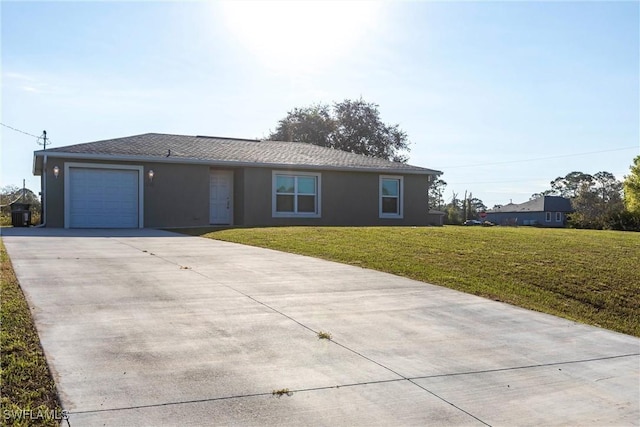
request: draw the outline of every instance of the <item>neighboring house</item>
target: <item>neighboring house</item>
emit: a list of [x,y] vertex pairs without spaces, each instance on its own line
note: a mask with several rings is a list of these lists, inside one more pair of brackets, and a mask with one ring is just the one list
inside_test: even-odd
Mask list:
[[427,225],[439,223],[439,215],[428,213],[427,187],[441,172],[425,168],[303,143],[149,133],[140,135],[43,150],[34,152],[33,174],[42,176],[43,220],[47,226],[71,228],[138,228],[191,227],[213,225],[263,226],[292,225]]
[[519,204],[510,203],[501,207],[487,211],[485,220],[500,225],[530,225],[548,227],[564,227],[566,224],[567,214],[573,211],[570,200],[566,198],[558,196],[544,196]]

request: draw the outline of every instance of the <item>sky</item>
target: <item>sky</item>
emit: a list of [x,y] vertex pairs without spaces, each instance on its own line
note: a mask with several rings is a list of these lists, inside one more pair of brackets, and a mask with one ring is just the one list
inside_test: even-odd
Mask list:
[[35,2],[1,0],[1,185],[17,185],[40,191],[40,179],[32,175],[33,151],[41,149],[37,137],[46,129],[51,148],[151,132],[264,139],[293,108],[360,98],[378,105],[382,122],[399,125],[408,135],[411,144],[408,163],[442,171],[446,183],[445,198],[468,191],[488,205],[525,202],[532,194],[548,189],[550,181],[575,170],[591,174],[606,170],[622,180],[640,149],[640,1],[398,1],[394,2],[342,1],[187,1]]

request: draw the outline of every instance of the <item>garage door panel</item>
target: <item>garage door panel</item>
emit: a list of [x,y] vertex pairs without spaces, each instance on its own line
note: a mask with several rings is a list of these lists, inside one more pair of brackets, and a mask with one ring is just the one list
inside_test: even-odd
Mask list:
[[73,228],[137,228],[139,219],[139,186],[140,172],[136,169],[107,169],[74,167],[69,169],[69,226]]

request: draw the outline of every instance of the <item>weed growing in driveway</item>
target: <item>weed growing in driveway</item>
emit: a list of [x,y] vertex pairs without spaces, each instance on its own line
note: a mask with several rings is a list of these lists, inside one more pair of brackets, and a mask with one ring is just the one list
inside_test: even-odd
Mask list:
[[288,390],[290,389],[286,388],[282,388],[284,389],[274,390],[272,391],[272,395],[276,396],[277,397],[281,397],[284,395],[290,396],[294,393]]
[[317,335],[319,339],[325,339],[330,340],[332,339],[332,335],[330,333],[322,331],[319,331]]

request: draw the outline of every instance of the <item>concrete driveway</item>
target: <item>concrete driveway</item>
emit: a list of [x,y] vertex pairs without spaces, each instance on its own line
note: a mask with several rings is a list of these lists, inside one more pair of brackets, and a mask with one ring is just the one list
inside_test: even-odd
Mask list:
[[[640,421],[640,339],[391,275],[291,254],[153,230],[103,231],[3,229],[3,239],[30,305],[71,426],[232,425],[382,425],[638,425]],[[318,339],[319,330],[332,334],[332,341]],[[271,392],[285,389],[291,393],[277,397]]]

